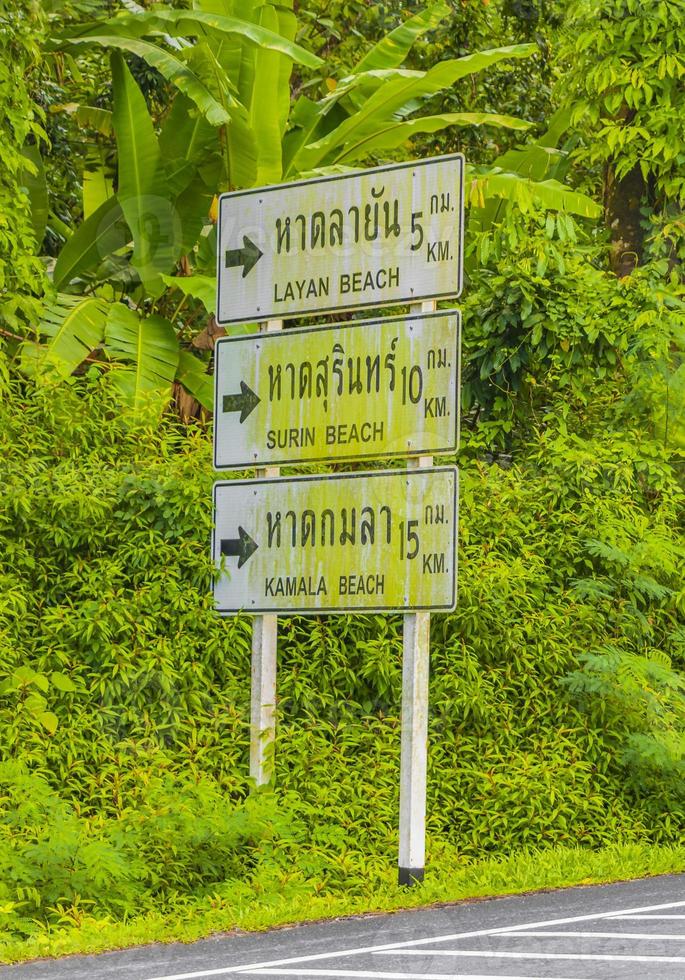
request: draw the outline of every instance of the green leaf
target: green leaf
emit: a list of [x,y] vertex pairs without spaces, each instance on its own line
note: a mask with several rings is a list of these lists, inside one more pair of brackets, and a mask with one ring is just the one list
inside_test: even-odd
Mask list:
[[154,192],[160,157],[158,142],[144,97],[121,55],[112,55],[112,66],[114,105],[113,114],[119,160],[118,165],[118,185],[117,196],[129,224],[134,234],[134,240],[143,236],[134,231],[138,220],[129,218],[128,204],[132,200]]
[[197,174],[188,186],[174,202],[174,210],[178,219],[180,236],[179,241],[179,255],[187,255],[197,243],[206,224],[214,196],[207,188],[206,182],[201,175]]
[[215,129],[197,109],[192,101],[182,93],[178,93],[175,98],[162,126],[159,136],[159,145],[162,156],[165,161],[181,159],[197,163],[213,149],[218,150],[219,146],[218,135]]
[[46,699],[35,691],[30,693],[24,702],[25,707],[34,717],[43,712],[47,703]]
[[[276,183],[282,179],[282,140],[279,107],[281,88],[281,66],[282,56],[276,51],[261,47],[255,51],[254,75],[248,119],[250,128],[254,134],[257,151],[257,169],[255,180],[256,185]],[[260,8],[260,24],[273,30],[278,27],[278,17],[274,8],[267,5]]]
[[558,143],[570,124],[571,109],[559,109],[553,114],[547,131],[539,140],[508,151],[493,161],[493,166],[503,171],[516,173],[539,181],[550,178],[559,179],[563,177],[568,166],[568,154],[557,148]]
[[182,350],[180,354],[177,375],[177,379],[198,402],[209,412],[214,412],[214,378],[208,375],[206,370],[207,365],[188,351]]
[[127,366],[116,366],[111,370],[112,381],[126,404],[137,409],[151,403],[160,408],[164,399],[168,400],[179,362],[179,343],[173,325],[163,317],[155,315],[145,318],[120,302],[111,307],[105,328],[105,351],[114,360],[123,361]]
[[31,206],[31,218],[37,249],[41,249],[46,230],[49,210],[48,191],[44,165],[38,146],[24,146],[22,153],[29,165],[23,168],[21,180],[28,193]]
[[596,218],[602,214],[602,207],[586,195],[569,189],[556,180],[536,181],[515,174],[495,172],[476,176],[471,184],[472,193],[481,191],[485,197],[500,197],[515,201],[523,206],[535,203],[544,207],[585,217]]
[[44,675],[40,675],[32,668],[27,665],[21,665],[13,672],[12,679],[15,687],[27,687],[28,685],[35,684],[43,690],[47,690],[48,685]]
[[121,55],[112,54],[114,122],[118,154],[118,182],[117,197],[133,237],[134,245],[132,264],[149,291],[154,292],[159,273],[169,271],[176,260],[176,240],[175,218],[169,199],[169,192],[160,163],[159,145],[144,97]]
[[286,178],[291,176],[293,171],[292,162],[303,147],[311,142],[325,116],[322,103],[316,103],[305,96],[300,96],[295,103],[290,114],[290,129],[286,134],[283,140],[283,156],[284,174]]
[[107,172],[103,167],[95,170],[85,170],[83,176],[83,197],[84,219],[88,218],[114,196],[113,186]]
[[112,113],[105,109],[71,102],[59,105],[55,105],[50,108],[51,113],[64,112],[74,117],[81,127],[89,128],[107,137],[111,137],[114,131]]
[[522,130],[529,128],[531,124],[515,117],[489,113],[446,113],[438,115],[425,116],[407,121],[400,121],[392,123],[352,145],[347,144],[335,158],[335,163],[351,163],[367,156],[372,151],[392,149],[399,147],[412,137],[421,133],[434,133],[453,126],[486,125]]
[[[559,141],[568,128],[572,111],[568,108],[557,110],[551,118],[547,132],[538,140],[508,151],[493,161],[492,168],[538,181],[552,178],[562,180],[568,168],[568,154],[556,148]],[[469,218],[470,227],[475,231],[484,231],[500,220],[501,212],[506,207],[505,198],[490,197],[483,207],[472,207]]]
[[72,693],[77,691],[78,687],[69,676],[59,672],[53,672],[50,676],[50,684],[59,691],[66,693]]
[[445,4],[441,2],[430,5],[419,13],[411,17],[376,44],[358,63],[354,69],[355,73],[371,70],[397,67],[401,65],[416,40],[424,33],[438,26],[450,14],[450,8]]
[[189,296],[200,301],[209,315],[216,313],[217,284],[216,277],[195,275],[186,277],[163,276],[162,279],[167,287],[177,289],[185,296]]
[[[289,123],[291,107],[291,80],[293,64],[292,59],[287,56],[281,56],[279,60],[279,76],[277,100],[277,110],[279,114],[281,137],[285,135]],[[274,5],[278,18],[278,33],[292,42],[298,34],[298,21],[293,9],[293,2],[288,5]]]
[[37,711],[35,714],[36,719],[46,730],[49,734],[54,735],[58,727],[59,722],[57,717],[53,712],[47,711]]
[[379,131],[382,126],[390,123],[399,115],[418,106],[421,101],[452,85],[456,81],[465,76],[491,66],[505,59],[529,57],[537,49],[537,45],[526,44],[511,46],[480,52],[457,59],[452,59],[441,62],[427,72],[416,73],[408,77],[403,75],[387,82],[374,92],[361,108],[324,137],[301,150],[297,157],[298,169],[312,169],[329,163],[334,150],[345,145],[358,143]]
[[47,307],[38,330],[50,338],[48,344],[38,350],[33,366],[36,372],[53,371],[62,378],[70,376],[86,357],[102,344],[109,305],[105,300],[91,297],[75,297],[59,293],[53,303]]
[[64,43],[70,48],[96,45],[133,53],[158,70],[162,76],[189,97],[213,126],[221,126],[229,121],[228,114],[191,70],[180,60],[156,45],[144,40],[113,34],[109,35],[89,35],[67,39]]
[[[256,137],[249,124],[248,111],[230,89],[234,89],[219,57],[228,60],[228,54],[223,49],[225,45],[218,45],[216,54],[207,43],[199,42],[194,48],[189,60],[198,72],[202,72],[205,79],[210,79],[215,92],[221,100],[230,124],[225,129],[228,146],[229,160],[226,177],[233,187],[249,187],[255,183],[257,167],[257,158]],[[244,60],[238,59],[239,71],[245,68]]]
[[158,30],[163,30],[177,36],[198,37],[214,34],[222,34],[242,38],[261,48],[278,52],[309,68],[318,68],[322,63],[322,59],[272,30],[257,24],[231,16],[220,15],[198,10],[171,10],[158,7],[157,9],[136,15],[134,19],[118,19],[108,21],[108,26],[114,26],[118,29],[132,29],[138,35]]
[[93,273],[106,257],[118,251],[130,242],[131,236],[125,222],[121,208],[115,196],[106,201],[85,221],[78,228],[65,244],[57,260],[53,273],[54,284],[59,290],[69,285],[74,279]]

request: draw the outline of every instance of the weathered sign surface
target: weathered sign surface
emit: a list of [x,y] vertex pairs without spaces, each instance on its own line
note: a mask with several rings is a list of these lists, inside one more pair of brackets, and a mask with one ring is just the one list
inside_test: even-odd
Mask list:
[[249,612],[324,613],[355,611],[451,610],[455,607],[458,479],[456,467],[338,474],[216,483],[214,489],[215,521],[213,559],[222,570],[214,586],[216,609],[223,613]]
[[459,424],[459,385],[460,315],[457,310],[373,321],[360,321],[323,327],[220,339],[216,346],[215,379],[214,464],[217,469],[371,457],[391,457],[449,452],[456,450]]
[[328,177],[225,194],[220,198],[219,221],[217,321],[222,324],[272,319],[459,296],[462,282],[463,202],[464,157],[457,154]]

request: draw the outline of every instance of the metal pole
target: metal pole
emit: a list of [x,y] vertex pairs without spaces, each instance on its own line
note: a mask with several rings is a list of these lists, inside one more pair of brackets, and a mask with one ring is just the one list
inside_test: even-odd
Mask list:
[[[403,634],[403,663],[400,801],[398,880],[400,885],[414,885],[423,881],[425,868],[425,837],[428,723],[430,639],[430,612],[417,612],[404,615]],[[432,456],[420,456],[407,461],[408,468],[426,468],[434,465]],[[411,305],[411,313],[432,312],[438,307],[435,300]]]
[[[266,785],[272,779],[274,768],[277,660],[277,614],[266,614],[253,617],[252,642],[251,690],[250,738],[250,775],[256,786]],[[282,330],[283,320],[268,320],[260,325],[261,333]],[[280,472],[279,466],[256,469],[256,477],[269,478],[278,476]]]

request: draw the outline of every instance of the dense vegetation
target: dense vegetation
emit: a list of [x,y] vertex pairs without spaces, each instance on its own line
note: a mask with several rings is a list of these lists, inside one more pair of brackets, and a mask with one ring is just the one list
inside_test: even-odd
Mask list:
[[[422,8],[414,4],[312,3],[299,14],[238,0],[202,0],[196,13],[239,16],[284,38],[288,53],[212,29],[198,33],[177,4],[159,25],[128,1],[129,17],[88,29],[117,51],[110,62],[82,25],[114,16],[117,4],[74,2],[41,6],[52,40],[47,44],[37,4],[0,5],[3,124],[3,224],[0,228],[0,472],[0,916],[8,940],[40,939],[57,927],[128,918],[148,911],[219,910],[232,925],[252,900],[306,902],[317,896],[369,896],[391,887],[398,803],[401,624],[396,617],[364,616],[281,620],[276,784],[250,796],[247,775],[250,622],[218,619],[212,609],[208,552],[212,467],[206,403],[212,347],[212,197],[217,191],[318,169],[462,148],[470,162],[469,281],[464,297],[464,423],[461,471],[459,607],[433,620],[429,784],[429,861],[455,872],[531,848],[682,843],[685,832],[685,307],[680,269],[682,249],[682,33],[658,31],[663,18],[684,18],[669,0],[602,0],[603,19],[593,5],[501,0]],[[377,116],[366,130],[355,85],[370,99],[405,61],[420,74],[446,63],[440,86],[417,74],[395,109],[407,131],[389,137],[398,121]],[[154,180],[156,213],[182,215],[169,253],[156,249],[144,208]],[[280,94],[276,129],[261,114],[275,105],[251,86],[256,58],[262,79]],[[197,85],[159,56],[151,48],[192,67]],[[179,161],[190,128],[199,153]],[[594,62],[597,38],[607,52],[604,75]],[[135,132],[126,129],[122,105],[136,114]],[[141,338],[142,357],[131,356],[130,335]],[[349,133],[364,134],[368,149],[357,151]],[[49,161],[50,185],[41,183],[41,156]],[[228,85],[238,58],[240,85]]]

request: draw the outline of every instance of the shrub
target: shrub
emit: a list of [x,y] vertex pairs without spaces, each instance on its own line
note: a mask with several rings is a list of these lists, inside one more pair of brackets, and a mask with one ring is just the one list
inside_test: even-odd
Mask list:
[[[209,892],[235,902],[245,888],[313,887],[320,891],[363,890],[371,868],[388,867],[396,849],[401,675],[401,619],[374,615],[281,619],[276,794],[247,801],[250,623],[246,618],[219,619],[211,608],[209,559],[211,452],[205,432],[168,419],[160,429],[120,415],[101,380],[84,378],[65,389],[7,381],[0,405],[0,451],[4,491],[0,513],[0,661],[5,682],[0,690],[4,902],[19,933],[86,909],[117,917],[154,906],[163,909]],[[672,451],[625,423],[621,431],[606,426],[607,396],[598,381],[581,411],[551,407],[514,447],[514,458],[495,466],[484,459],[481,434],[469,438],[462,452],[459,608],[433,620],[429,784],[429,847],[456,847],[466,861],[527,846],[675,840],[685,827],[682,795],[655,756],[657,746],[680,744],[682,712],[645,715],[640,706],[653,697],[654,678],[637,678],[623,695],[633,697],[632,710],[606,708],[605,686],[616,683],[612,662],[599,660],[608,646],[630,659],[668,657],[675,671],[683,668],[683,492]],[[680,695],[665,667],[659,681],[671,706]],[[625,779],[638,751],[645,779]]]

